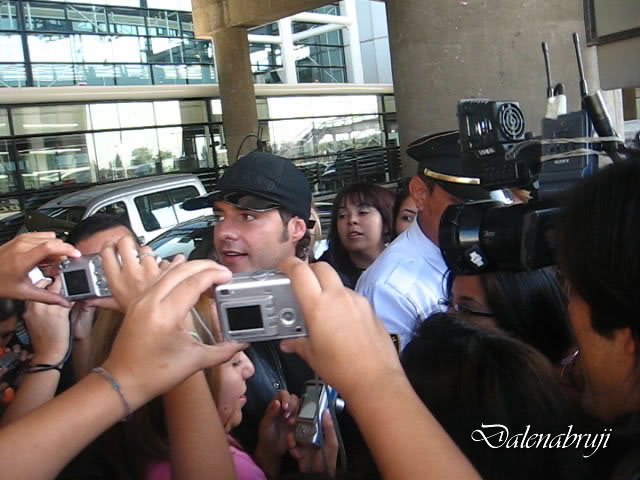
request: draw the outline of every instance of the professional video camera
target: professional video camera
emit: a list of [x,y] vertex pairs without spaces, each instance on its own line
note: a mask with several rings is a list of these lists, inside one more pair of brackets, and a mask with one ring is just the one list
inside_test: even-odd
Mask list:
[[[623,147],[611,124],[600,93],[588,94],[581,61],[578,36],[573,34],[580,74],[583,110],[543,119],[543,138],[536,138],[525,132],[524,117],[517,101],[461,100],[458,104],[459,137],[463,160],[464,177],[449,177],[449,181],[480,186],[488,190],[507,188],[521,188],[529,191],[532,199],[528,203],[508,206],[498,202],[489,201],[452,205],[445,210],[440,221],[439,242],[442,253],[451,271],[457,274],[477,274],[489,271],[506,270],[514,271],[539,268],[555,263],[553,227],[559,213],[563,194],[574,182],[597,172],[599,151],[594,150],[598,146],[614,161],[623,158]],[[543,42],[549,87],[548,92],[552,94],[547,47]],[[592,138],[594,128],[600,137]]]

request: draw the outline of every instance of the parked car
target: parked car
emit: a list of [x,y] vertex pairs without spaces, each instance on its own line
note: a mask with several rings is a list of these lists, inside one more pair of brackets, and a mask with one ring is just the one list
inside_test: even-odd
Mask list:
[[215,254],[213,246],[213,228],[215,224],[215,216],[211,215],[207,215],[186,222],[168,230],[145,245],[151,247],[155,254],[164,259],[172,260],[177,254],[182,254],[189,260],[210,258],[215,260]]
[[198,217],[212,214],[212,209],[208,208],[192,211],[187,211],[180,208],[184,200],[206,194],[205,188],[197,176],[190,174],[168,174],[159,176],[134,179],[110,184],[101,185],[64,195],[46,203],[34,211],[27,213],[24,226],[21,232],[53,230],[64,234],[81,220],[95,214],[104,213],[126,217],[141,243],[149,242],[171,228]]

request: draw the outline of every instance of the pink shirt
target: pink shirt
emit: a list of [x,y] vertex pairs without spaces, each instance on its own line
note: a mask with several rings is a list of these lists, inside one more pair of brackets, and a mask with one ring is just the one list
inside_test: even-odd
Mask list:
[[[249,455],[245,451],[241,449],[239,444],[230,436],[228,438],[235,468],[237,474],[238,480],[266,480],[265,474]],[[170,462],[166,461],[152,463],[147,470],[145,480],[171,480],[171,471]]]

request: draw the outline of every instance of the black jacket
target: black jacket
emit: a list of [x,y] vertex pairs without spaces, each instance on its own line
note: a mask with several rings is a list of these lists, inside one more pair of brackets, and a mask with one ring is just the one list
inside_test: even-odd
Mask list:
[[305,381],[314,378],[314,373],[308,365],[296,354],[283,353],[280,349],[278,341],[253,342],[245,352],[254,365],[255,373],[247,382],[247,403],[243,410],[243,419],[241,425],[232,432],[233,436],[238,439],[247,451],[253,452],[257,441],[258,426],[268,405],[279,390],[286,390],[299,396],[303,393]]

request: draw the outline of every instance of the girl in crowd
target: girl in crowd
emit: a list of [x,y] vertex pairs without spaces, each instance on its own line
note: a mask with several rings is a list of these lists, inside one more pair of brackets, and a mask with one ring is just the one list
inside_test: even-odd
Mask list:
[[[171,451],[192,448],[188,443],[197,441],[186,434],[172,437],[171,424],[181,423],[175,417],[185,410],[196,409],[202,415],[218,414],[227,436],[238,480],[262,480],[279,478],[281,457],[290,449],[288,433],[294,426],[298,407],[298,398],[283,391],[271,402],[260,425],[258,443],[254,455],[249,455],[229,433],[242,422],[242,409],[246,401],[246,380],[254,374],[253,364],[243,352],[238,352],[227,362],[219,366],[205,370],[206,385],[191,385],[188,393],[177,402],[170,403],[167,397],[155,399],[134,413],[129,421],[115,426],[100,439],[98,463],[109,472],[106,478],[143,478],[149,480],[167,480],[172,478],[172,472],[181,467],[175,465],[176,453]],[[122,321],[122,315],[116,312],[101,311],[93,330],[91,364],[99,366],[108,353]],[[210,326],[214,324],[211,315],[213,304],[203,297],[195,307],[202,319]],[[196,321],[195,329],[206,345],[211,343],[207,333]],[[293,450],[298,458],[308,458],[312,453],[299,447]],[[334,465],[337,454],[337,443],[334,449],[330,441],[328,454]],[[202,401],[204,396],[215,400],[215,406]],[[325,433],[331,433],[332,425],[325,425]],[[214,327],[216,343],[220,342],[219,334]]]
[[319,260],[329,263],[337,271],[346,287],[354,289],[358,279],[363,271],[368,268],[383,250],[391,238],[392,230],[392,216],[393,194],[384,188],[377,185],[360,183],[350,185],[342,189],[335,198],[332,209],[331,222],[328,236],[329,244],[328,249]]
[[540,269],[526,272],[496,272],[467,276],[450,274],[447,278],[449,297],[445,303],[451,311],[455,312],[465,319],[484,327],[501,330],[536,348],[555,364],[559,364],[568,354],[574,344],[568,318],[567,305],[567,298],[562,286],[551,269]]
[[417,208],[415,202],[411,196],[408,187],[404,186],[398,192],[393,206],[394,230],[394,238],[409,228],[414,219],[417,214]]

